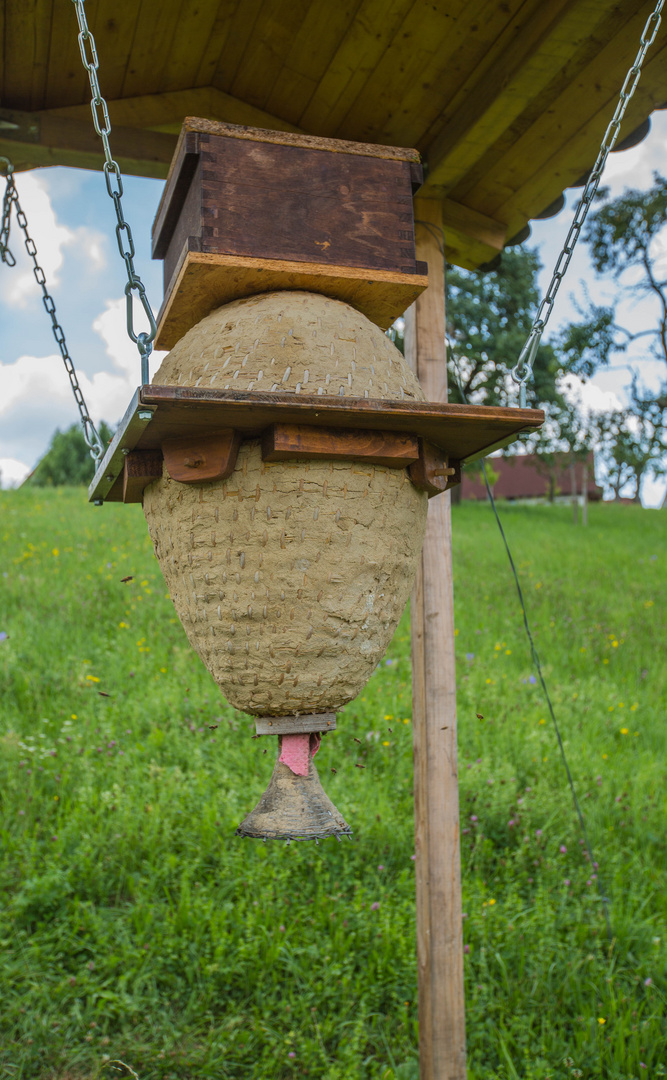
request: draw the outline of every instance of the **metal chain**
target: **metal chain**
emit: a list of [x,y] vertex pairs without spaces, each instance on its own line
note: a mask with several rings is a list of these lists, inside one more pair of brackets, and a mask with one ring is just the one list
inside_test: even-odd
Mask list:
[[[128,336],[137,345],[141,358],[141,381],[145,386],[149,381],[149,359],[157,329],[154,315],[147,297],[145,287],[134,267],[135,248],[131,228],[124,216],[122,205],[123,185],[119,166],[112,156],[109,141],[111,126],[107,104],[101,93],[98,78],[98,57],[94,38],[88,26],[84,8],[85,0],[71,0],[75,5],[79,29],[78,40],[83,65],[88,74],[91,88],[91,110],[95,131],[101,138],[105,157],[104,172],[107,191],[114,204],[117,220],[116,235],[119,252],[126,265],[128,281],[125,287]],[[142,332],[137,334],[134,329],[133,296],[136,292],[150,326],[149,333]]]
[[526,404],[526,383],[531,375],[536,353],[553,308],[555,299],[562,280],[566,273],[575,247],[600,181],[608,156],[616,142],[624,114],[637,86],[646,54],[654,41],[661,23],[661,14],[665,0],[658,0],[655,9],[646,22],[641,38],[639,51],[625,78],[614,115],[606,130],[597,159],[586,183],[563,247],[556,264],[551,281],[545,296],[541,303],[528,337],[521,351],[516,365],[511,371],[512,379],[520,386],[520,405],[523,409]]
[[36,246],[28,231],[27,218],[20,204],[13,176],[14,171],[12,163],[6,158],[0,156],[0,173],[6,177],[6,186],[3,200],[2,223],[0,230],[0,255],[2,262],[11,267],[15,266],[16,260],[8,246],[10,231],[12,207],[15,207],[18,224],[24,233],[26,250],[33,262],[33,272],[36,280],[42,291],[43,304],[50,317],[54,336],[59,348],[79,411],[85,441],[92,457],[97,464],[102,459],[105,449],[89,413],[66,342],[64,330],[58,320],[54,301],[47,288],[45,274],[38,261]]

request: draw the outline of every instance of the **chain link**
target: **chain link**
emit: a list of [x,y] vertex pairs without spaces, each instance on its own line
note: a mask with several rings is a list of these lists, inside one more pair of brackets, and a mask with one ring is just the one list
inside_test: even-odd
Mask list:
[[[72,0],[75,6],[79,29],[78,40],[82,62],[89,76],[91,92],[91,110],[95,131],[102,141],[105,159],[103,166],[107,191],[114,204],[117,219],[116,234],[118,249],[126,267],[128,281],[125,288],[127,332],[132,341],[137,345],[141,358],[141,382],[146,385],[149,381],[149,359],[157,329],[154,315],[147,297],[145,287],[134,266],[135,248],[131,228],[124,216],[122,205],[123,185],[119,166],[112,156],[109,141],[111,126],[107,104],[101,93],[98,78],[98,57],[94,38],[88,26],[84,6],[85,0]],[[149,332],[136,333],[134,327],[134,293],[136,293],[149,325]]]
[[6,177],[6,186],[3,200],[2,221],[0,228],[0,255],[2,262],[11,267],[15,266],[16,260],[8,246],[9,240],[12,210],[14,206],[18,224],[24,234],[25,248],[33,263],[33,274],[42,291],[42,298],[45,309],[51,320],[53,334],[61,354],[79,411],[85,441],[95,462],[99,464],[104,454],[104,446],[90,416],[67,345],[64,331],[57,317],[55,303],[47,288],[45,274],[38,261],[36,246],[29,233],[26,215],[21,207],[14,181],[12,163],[6,158],[0,157],[0,172]]
[[531,375],[536,354],[543,334],[550,317],[561,282],[567,271],[582,228],[595,195],[609,154],[616,143],[624,114],[637,86],[646,54],[654,41],[661,23],[661,14],[665,0],[658,0],[656,7],[645,24],[636,58],[624,81],[614,115],[606,130],[595,164],[588,178],[546,293],[541,303],[529,334],[511,374],[514,381],[520,387],[520,405],[523,409],[526,404],[526,383]]

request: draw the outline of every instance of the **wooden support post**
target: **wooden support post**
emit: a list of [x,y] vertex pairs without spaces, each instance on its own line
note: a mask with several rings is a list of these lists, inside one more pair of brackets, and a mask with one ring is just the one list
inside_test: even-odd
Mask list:
[[[430,500],[425,542],[412,598],[412,645],[417,936],[421,1080],[466,1080],[466,1069],[457,756],[450,491]],[[429,401],[447,401],[442,214],[438,201],[415,199],[417,257],[428,262],[429,286],[406,314],[406,357],[415,371]]]

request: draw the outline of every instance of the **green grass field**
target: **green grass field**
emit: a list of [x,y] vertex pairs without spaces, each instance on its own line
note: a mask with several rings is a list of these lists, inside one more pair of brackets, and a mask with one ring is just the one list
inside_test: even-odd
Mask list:
[[[0,822],[0,1076],[37,1080],[119,1075],[103,1063],[121,1057],[144,1080],[414,1079],[418,1076],[415,941],[409,620],[406,612],[386,659],[317,755],[324,786],[356,831],[353,843],[291,844],[240,841],[232,833],[266,786],[276,752],[271,739],[251,740],[252,722],[228,707],[188,644],[169,602],[138,506],[87,506],[82,490],[0,492]],[[667,1075],[667,760],[666,755],[667,515],[632,507],[592,506],[589,528],[573,528],[569,508],[507,506],[503,512],[602,880],[611,898],[612,944],[607,941],[594,867],[585,856],[552,727],[533,675],[512,579],[489,506],[468,505],[454,509],[455,569],[466,989],[469,1080],[565,1080],[570,1077],[643,1078]]]

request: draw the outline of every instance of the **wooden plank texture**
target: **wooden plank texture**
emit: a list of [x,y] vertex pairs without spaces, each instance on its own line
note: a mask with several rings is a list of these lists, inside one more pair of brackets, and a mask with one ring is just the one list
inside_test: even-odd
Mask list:
[[167,438],[206,436],[227,428],[239,431],[244,438],[260,438],[265,429],[275,423],[355,430],[390,431],[416,435],[432,443],[447,456],[457,460],[465,460],[500,440],[511,442],[518,432],[537,429],[545,419],[542,411],[360,398],[275,392],[241,391],[150,385],[137,390],[98,469],[89,491],[89,498],[105,498],[112,492],[111,498],[122,500],[122,486],[115,485],[116,478],[122,474],[125,453],[136,449],[149,450],[160,449]]
[[410,165],[406,162],[265,143],[200,135],[202,160],[202,250],[217,253],[392,270],[407,273],[415,272],[415,264]]
[[[184,114],[196,112],[212,120],[291,130],[298,126],[314,138],[337,136],[376,145],[402,143],[418,147],[429,157],[430,173],[423,195],[445,197],[471,213],[449,221],[448,257],[463,266],[487,262],[501,240],[495,225],[484,238],[484,217],[515,234],[593,164],[605,124],[632,58],[654,0],[447,0],[438,4],[417,0],[301,0],[150,0],[118,6],[117,0],[88,0],[87,13],[99,55],[101,89],[111,106],[112,149],[124,172],[163,178],[165,165],[150,139],[135,141],[135,153],[123,146],[131,137],[117,129],[151,129],[173,135]],[[80,61],[74,8],[64,0],[8,0],[0,6],[0,108],[25,112],[79,110],[63,119],[79,119],[90,126],[88,81]],[[67,130],[62,128],[62,143],[2,142],[2,151],[11,155],[19,168],[59,164],[97,169],[100,158],[92,150],[67,145]],[[639,125],[667,96],[667,52],[663,30],[650,51],[623,133]]]
[[204,435],[196,430],[190,435],[164,439],[161,448],[167,470],[172,479],[180,482],[197,484],[210,481],[224,479],[232,473],[236,465],[241,438],[240,433],[232,428]]
[[301,425],[273,424],[262,435],[262,460],[267,461],[277,461],[306,459],[359,460],[367,463],[392,468],[404,468],[420,460],[417,436],[389,431],[329,429]]
[[[420,1080],[466,1080],[465,1023],[462,939],[453,598],[450,497],[447,491],[429,502],[426,536],[411,602],[412,638],[415,823]],[[438,238],[442,223],[439,203],[415,200],[415,217],[432,227],[417,226],[417,253],[429,262],[429,288],[406,315],[406,354],[430,401],[447,401],[447,376],[445,344],[444,262]]]
[[144,488],[154,480],[163,476],[163,453],[159,450],[137,450],[129,452],[125,455],[124,462],[122,490],[122,502],[127,503],[142,503]]
[[[279,117],[265,112],[210,86],[204,86],[181,90],[107,100],[112,129],[116,126],[155,130],[180,135],[185,116],[206,116],[209,121],[225,123],[232,125],[247,125],[269,130],[281,130],[296,133],[300,130]],[[48,110],[50,114],[90,122],[90,104],[83,104]]]
[[276,290],[303,290],[323,294],[351,304],[383,329],[387,329],[428,285],[428,278],[419,274],[403,274],[390,271],[280,260],[267,260],[187,251],[173,283],[168,286],[168,293],[158,316],[158,330],[155,345],[157,349],[170,349],[187,331],[215,308],[238,298]]
[[274,423],[303,424],[336,428],[399,431],[422,436],[453,458],[464,461],[502,438],[512,439],[520,432],[539,428],[545,419],[542,410],[461,405],[438,402],[422,402],[342,397],[338,395],[310,395],[275,392],[241,391],[152,385],[141,388],[140,403],[156,410],[151,423],[142,428],[137,446],[148,448],[160,447],[165,437],[187,432],[196,426],[203,435],[229,426],[249,436],[259,436],[266,427]]
[[419,456],[417,461],[409,467],[408,471],[411,481],[418,487],[428,492],[429,498],[441,493],[461,482],[461,473],[460,462],[446,455],[434,445],[423,439],[419,439]]

